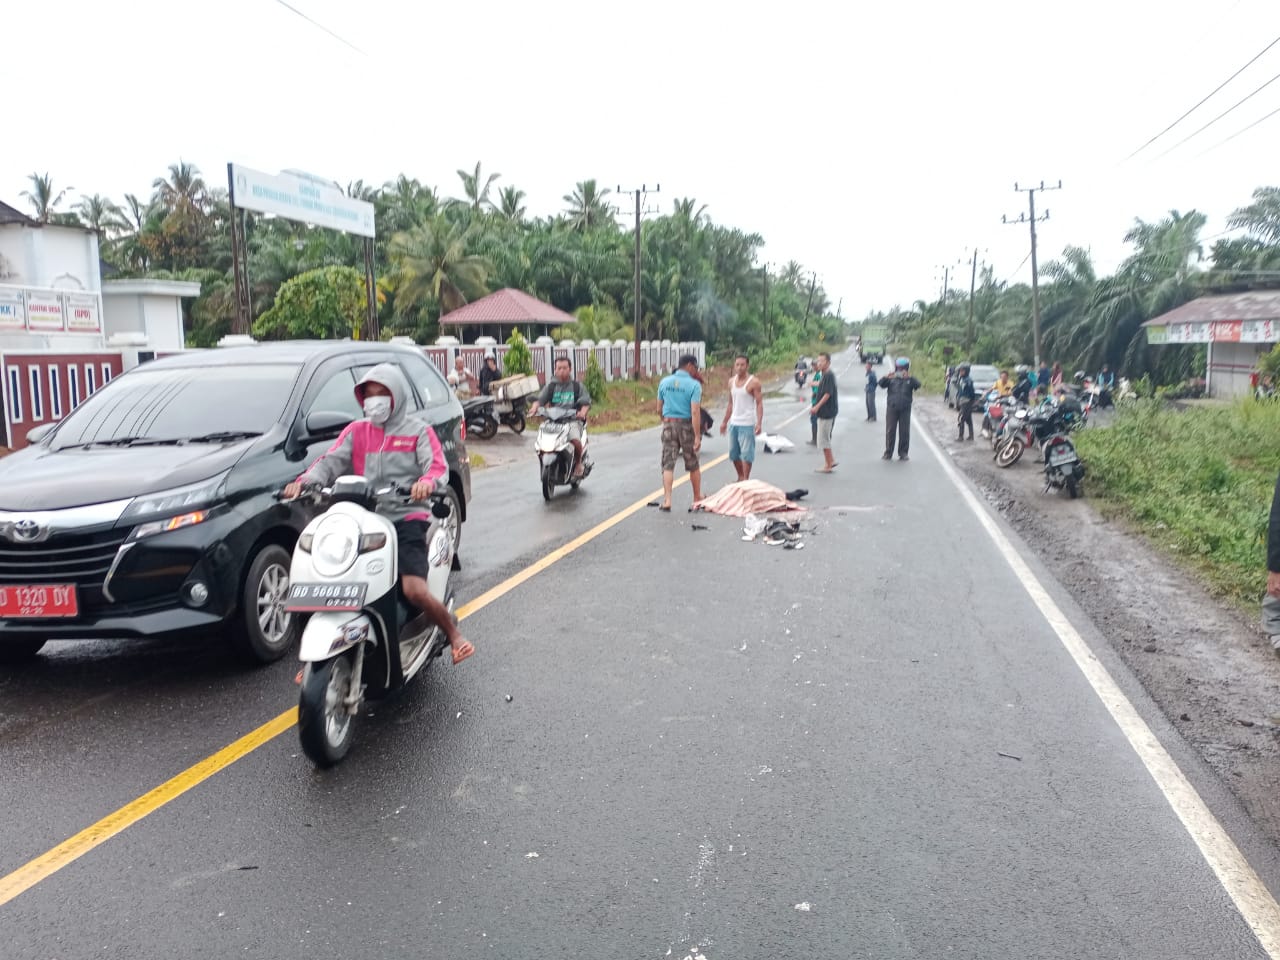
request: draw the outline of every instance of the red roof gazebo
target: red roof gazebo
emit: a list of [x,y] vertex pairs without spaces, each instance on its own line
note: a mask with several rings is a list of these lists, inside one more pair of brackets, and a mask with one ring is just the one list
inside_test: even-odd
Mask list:
[[478,327],[477,335],[489,333],[484,327],[496,327],[496,338],[502,341],[502,327],[544,327],[544,333],[553,328],[577,323],[575,317],[520,290],[505,288],[443,315],[440,319],[441,327],[458,326],[460,340],[462,327]]

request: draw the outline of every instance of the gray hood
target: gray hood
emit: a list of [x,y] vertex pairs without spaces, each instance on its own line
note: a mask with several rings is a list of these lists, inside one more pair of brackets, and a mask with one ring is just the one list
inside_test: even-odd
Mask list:
[[377,382],[391,391],[392,401],[392,414],[383,428],[388,432],[395,432],[397,428],[404,424],[410,412],[411,406],[409,399],[411,391],[408,383],[399,367],[392,363],[381,363],[372,368],[355,386],[355,395],[359,403],[363,406],[367,384]]

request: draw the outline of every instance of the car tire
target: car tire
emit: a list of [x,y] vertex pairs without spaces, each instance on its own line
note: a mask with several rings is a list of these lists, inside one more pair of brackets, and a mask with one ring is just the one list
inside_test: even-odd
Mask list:
[[301,618],[284,611],[283,605],[288,593],[291,554],[277,544],[266,544],[254,555],[243,581],[238,619],[232,637],[236,652],[251,663],[266,664],[279,660],[296,644],[300,633]]
[[42,638],[24,638],[17,640],[11,640],[0,643],[0,664],[18,664],[27,662],[35,658],[47,641]]

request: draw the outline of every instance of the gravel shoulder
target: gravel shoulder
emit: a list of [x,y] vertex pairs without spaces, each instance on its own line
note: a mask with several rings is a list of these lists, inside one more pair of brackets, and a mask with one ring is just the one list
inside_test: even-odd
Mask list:
[[1005,517],[1086,612],[1179,732],[1201,755],[1242,804],[1264,835],[1280,844],[1280,793],[1275,788],[1277,766],[1280,762],[1280,663],[1261,635],[1257,621],[1213,598],[1195,576],[1163,555],[1136,530],[1102,516],[1089,499],[1088,477],[1083,498],[1074,502],[1059,492],[1046,493],[1037,464],[1027,458],[1007,471],[995,466],[990,445],[979,433],[974,442],[956,442],[955,415],[938,397],[925,397],[915,403],[915,419],[932,434],[984,496]]

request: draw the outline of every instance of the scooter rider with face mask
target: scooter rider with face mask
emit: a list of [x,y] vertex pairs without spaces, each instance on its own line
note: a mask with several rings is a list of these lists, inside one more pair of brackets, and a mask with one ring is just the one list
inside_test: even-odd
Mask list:
[[[305,484],[327,485],[343,475],[360,474],[376,484],[412,484],[411,501],[425,502],[447,472],[447,464],[437,436],[429,424],[410,414],[408,403],[410,389],[402,373],[393,363],[376,365],[354,388],[366,418],[352,422],[341,432],[334,445],[283,491],[288,499],[297,497]],[[391,520],[396,528],[401,585],[406,601],[424,612],[448,637],[455,666],[474,653],[474,646],[462,636],[448,609],[430,593],[427,582],[428,564],[426,537],[430,519],[426,510],[414,506],[384,502],[378,511]]]

